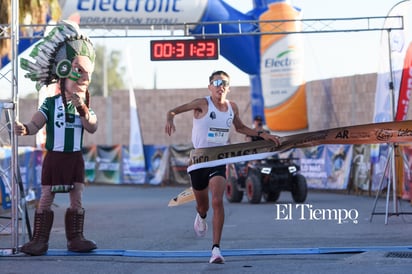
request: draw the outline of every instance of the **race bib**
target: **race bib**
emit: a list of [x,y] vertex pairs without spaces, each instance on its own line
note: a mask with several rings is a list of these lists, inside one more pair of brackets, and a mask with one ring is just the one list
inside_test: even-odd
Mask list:
[[209,128],[207,140],[209,142],[221,144],[226,144],[229,138],[229,129],[219,128]]

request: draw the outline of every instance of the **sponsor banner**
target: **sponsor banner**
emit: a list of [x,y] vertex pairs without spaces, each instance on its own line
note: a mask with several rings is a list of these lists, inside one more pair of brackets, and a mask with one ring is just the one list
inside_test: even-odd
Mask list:
[[2,147],[0,150],[0,189],[1,193],[0,198],[3,209],[10,209],[11,207],[11,165],[11,148],[9,147]]
[[407,50],[405,55],[401,81],[397,109],[396,113],[395,120],[405,120],[407,117],[412,87],[412,43],[410,43]]
[[309,188],[318,189],[346,189],[348,185],[352,155],[352,145],[330,145],[326,146],[317,146],[309,148],[302,148],[295,151],[300,159],[301,174],[305,177]]
[[[8,147],[2,147],[0,150],[0,176],[3,177],[3,181],[7,180],[9,182],[5,182],[9,184],[10,184],[11,178],[11,147],[7,146]],[[11,189],[7,190],[10,191],[10,190]]]
[[106,183],[117,184],[121,183],[121,155],[122,149],[121,145],[114,145],[112,146],[97,146],[96,169],[95,182],[102,183]]
[[88,147],[83,147],[82,150],[85,166],[85,181],[88,182],[93,182],[95,181],[96,173],[96,166],[97,150],[97,146],[92,146]]
[[169,183],[174,184],[188,184],[190,181],[189,177],[187,173],[188,163],[188,157],[189,152],[193,149],[192,145],[174,145],[169,147],[169,163],[168,178],[165,178]]
[[328,175],[328,182],[325,188],[328,189],[347,189],[350,173],[352,155],[353,151],[353,147],[350,145],[328,145],[326,148],[326,172]]
[[[138,113],[135,95],[133,86],[133,78],[132,76],[134,73],[130,58],[128,58],[127,68],[129,80],[128,79],[129,87],[129,100],[130,122],[129,131],[130,129],[129,141],[129,145],[128,150],[123,149],[123,178],[123,182],[128,183],[138,183],[142,184],[145,183],[146,176],[145,171],[145,158],[143,144]],[[130,50],[127,51],[127,56],[132,56],[129,54]]]
[[33,154],[33,161],[34,169],[33,171],[36,189],[35,191],[36,199],[40,199],[41,191],[41,182],[42,166],[43,160],[46,153],[46,151],[38,148],[34,150]]
[[192,22],[198,22],[201,18],[206,8],[208,0],[170,0],[166,1],[162,0],[121,0],[117,1],[97,0],[81,0],[69,1],[59,0],[62,12],[62,19],[66,19],[75,16],[80,16],[80,24],[90,24],[111,25],[124,25],[119,28],[125,25],[133,26],[159,24],[165,25]]
[[35,190],[37,187],[37,181],[35,180],[34,173],[34,167],[33,163],[34,159],[34,148],[32,147],[20,146],[22,147],[18,147],[18,156],[20,171],[21,181],[22,181],[25,192],[26,193],[30,190]]
[[5,181],[5,176],[0,176],[0,198],[0,202],[2,206],[3,209],[10,209],[11,207],[11,203],[10,190],[6,185],[4,179]]
[[[306,97],[304,73],[304,51],[303,38],[302,34],[296,33],[292,34],[260,35],[260,71],[262,94],[264,101],[264,112],[266,124],[271,131],[285,132],[289,132],[305,130],[308,126]],[[302,27],[299,21],[302,16],[300,11],[285,1],[278,1],[268,5],[268,9],[264,13],[259,16],[260,24],[260,32],[265,33],[273,31],[274,28],[278,28],[283,31],[288,32],[300,32]],[[275,26],[274,22],[264,23],[268,20],[284,20],[279,26]]]
[[383,179],[388,177],[386,176],[391,176],[387,167],[388,163],[389,145],[387,144],[383,144],[378,146],[378,152],[379,158],[378,156],[376,163],[375,161],[373,165],[372,180],[371,190],[374,191],[379,190],[379,186],[382,181],[382,189],[386,188],[387,182],[388,181]]
[[389,155],[391,146],[383,144],[379,146],[379,157],[377,162],[373,164],[372,175],[372,181],[370,187],[372,191],[378,191],[381,185],[381,190],[385,190],[388,184],[388,180],[396,180],[396,194],[398,198],[411,199],[412,173],[411,174],[412,162],[412,146],[408,145],[400,145],[395,147],[395,178],[393,178],[392,173],[391,159]]
[[[33,196],[32,194],[30,200],[38,199],[40,195],[39,189],[39,183],[36,179],[35,175],[34,162],[34,149],[35,148],[31,147],[22,146],[18,148],[18,162],[20,170],[20,178],[17,178],[17,180],[21,179],[21,183],[25,192],[21,194],[23,198],[29,192],[37,195]],[[2,147],[0,150],[0,177],[1,193],[0,202],[5,210],[11,208],[11,202],[10,197],[12,184],[11,186],[11,147]]]
[[167,146],[152,145],[145,145],[144,147],[145,163],[147,175],[146,177],[149,184],[160,184],[162,180],[158,180],[156,175],[159,171],[161,169],[162,159],[165,154],[165,152],[167,148]]
[[404,161],[402,166],[403,168],[403,178],[404,178],[403,182],[401,189],[401,197],[404,199],[411,199],[412,197],[412,146],[401,146],[402,151],[404,158],[403,156]]
[[137,164],[133,161],[131,159],[129,151],[129,147],[123,146],[122,149],[122,176],[121,183],[143,184],[145,183],[146,179],[146,172],[144,164],[143,165],[139,164]]
[[371,181],[371,156],[370,158],[371,149],[369,145],[353,145],[353,154],[351,168],[351,174],[350,178],[352,185],[355,189],[359,189],[364,191],[368,191]]
[[317,146],[308,148],[304,148],[295,150],[295,157],[300,158],[300,172],[306,179],[308,187],[313,188],[323,188],[327,185],[328,175],[326,171],[326,153],[325,146],[321,145],[322,146]]

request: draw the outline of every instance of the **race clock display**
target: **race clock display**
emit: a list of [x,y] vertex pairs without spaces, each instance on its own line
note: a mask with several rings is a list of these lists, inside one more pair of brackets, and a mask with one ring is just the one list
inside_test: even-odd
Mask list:
[[188,39],[184,40],[151,40],[151,60],[154,61],[182,60],[214,60],[218,59],[219,54],[219,50],[218,39]]

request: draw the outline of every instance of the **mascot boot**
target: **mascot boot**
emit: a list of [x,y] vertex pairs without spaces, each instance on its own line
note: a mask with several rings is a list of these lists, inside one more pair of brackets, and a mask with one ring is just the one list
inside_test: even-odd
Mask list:
[[48,244],[50,233],[52,227],[54,216],[53,211],[49,210],[45,210],[41,213],[36,211],[35,213],[34,226],[34,230],[32,239],[27,243],[23,245],[20,249],[20,251],[25,253],[29,255],[38,256],[43,255],[47,252],[48,248]]
[[75,210],[68,208],[65,215],[65,226],[67,242],[67,247],[69,251],[78,252],[88,252],[92,250],[97,248],[96,243],[93,241],[88,240],[84,238],[83,233],[84,219],[85,213],[84,209]]

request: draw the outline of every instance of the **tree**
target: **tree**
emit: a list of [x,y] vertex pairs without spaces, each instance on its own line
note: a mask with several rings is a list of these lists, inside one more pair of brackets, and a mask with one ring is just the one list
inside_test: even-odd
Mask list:
[[[61,15],[61,10],[60,5],[58,0],[44,0],[40,1],[26,0],[19,0],[19,23],[23,24],[43,25],[47,23],[46,21],[49,15],[55,22],[59,19]],[[11,35],[8,32],[7,28],[2,29],[2,25],[11,24],[11,12],[12,14],[11,6],[12,0],[0,0],[0,61],[3,56],[11,54],[11,45],[9,39],[4,39],[4,37]],[[25,30],[23,29],[20,35],[25,36]],[[0,64],[1,69],[2,64]]]
[[[92,82],[90,86],[90,91],[92,95],[104,95],[104,74],[103,76],[104,66],[106,69],[108,94],[110,94],[112,90],[124,88],[124,81],[122,77],[125,71],[124,67],[120,67],[121,52],[117,51],[112,51],[107,56],[105,47],[96,45],[96,54],[95,69]],[[44,0],[40,1],[26,0],[19,0],[19,23],[38,25],[40,26],[37,28],[45,28],[41,25],[47,24],[47,19],[51,19],[55,21],[59,20],[61,16],[61,10],[59,0]],[[5,36],[10,35],[2,25],[6,25],[11,23],[11,0],[0,0],[0,69],[2,66],[1,59],[6,56],[10,59],[11,51],[11,46],[10,39],[4,39]],[[21,35],[25,36],[25,29],[21,29]],[[103,63],[105,57],[107,62]]]
[[106,68],[108,95],[110,95],[114,90],[123,89],[125,86],[123,75],[125,75],[125,68],[122,66],[120,66],[121,55],[121,51],[112,51],[107,54],[106,46],[95,45],[96,54],[95,69],[92,76],[92,81],[89,90],[92,95],[104,95],[104,83],[105,85],[104,76],[104,69]]

